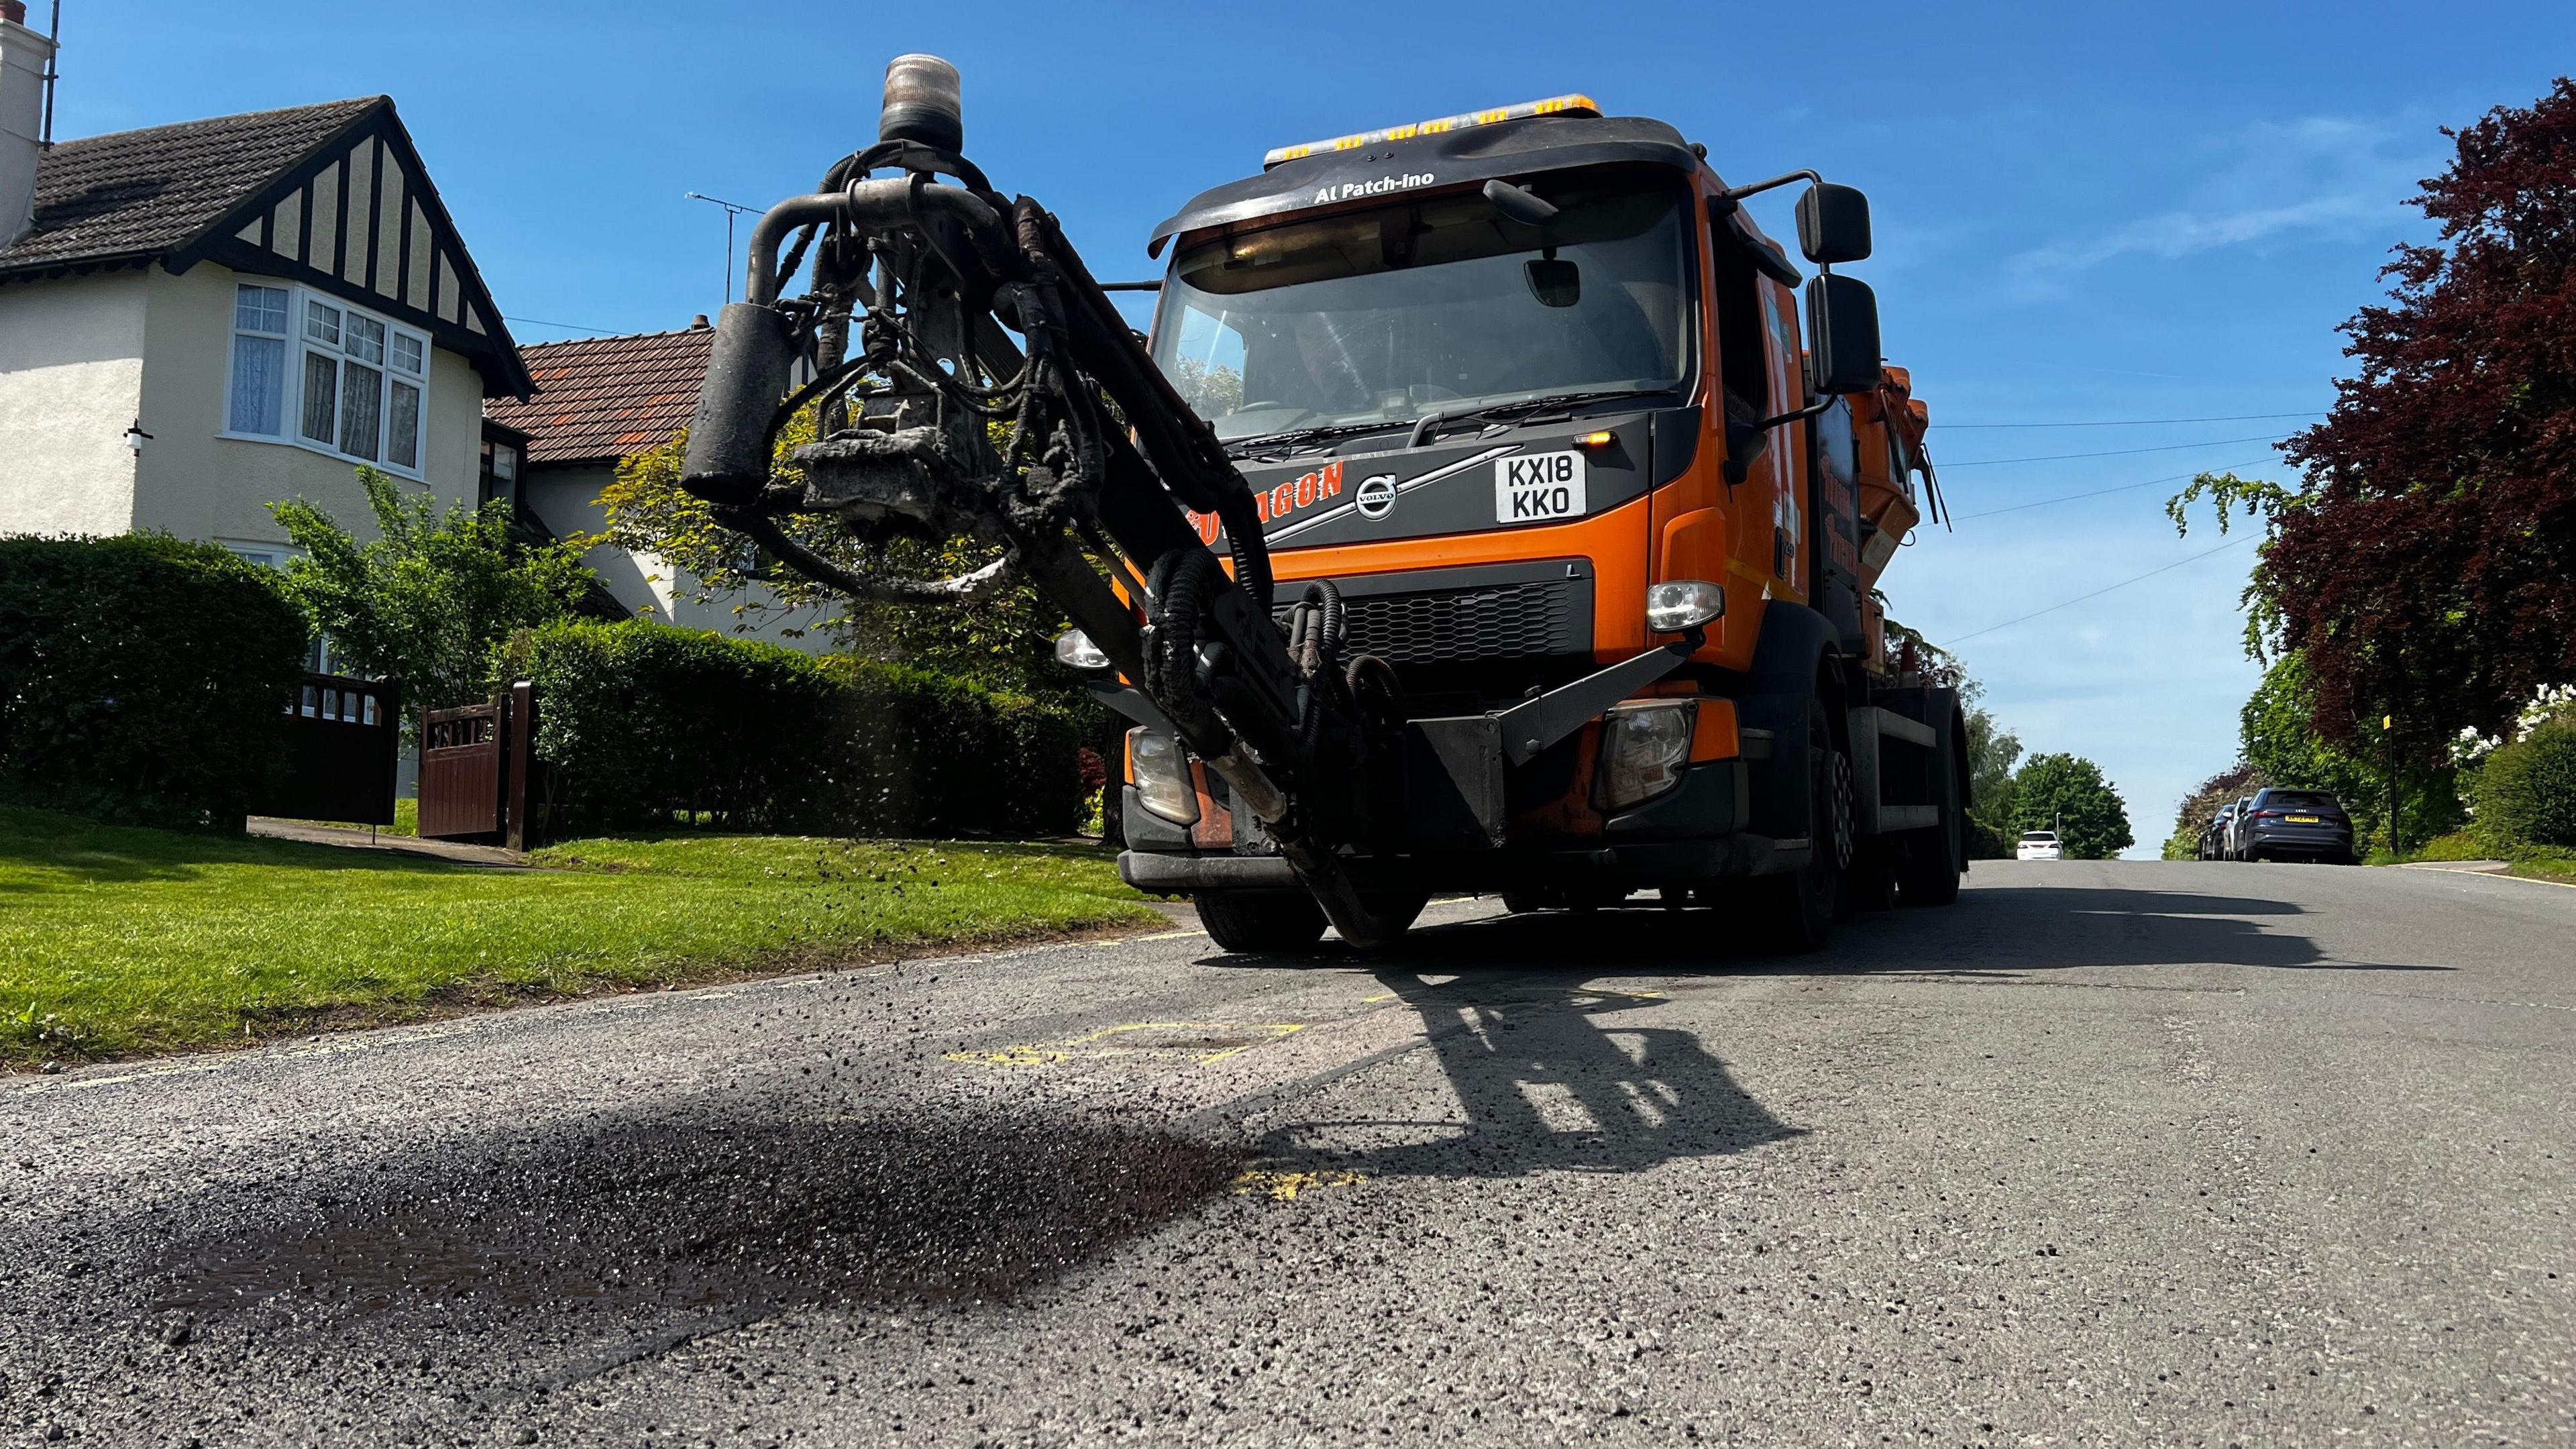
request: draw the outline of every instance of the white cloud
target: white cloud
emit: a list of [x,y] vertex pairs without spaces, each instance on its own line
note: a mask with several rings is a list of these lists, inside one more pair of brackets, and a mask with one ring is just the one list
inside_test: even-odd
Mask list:
[[[2063,296],[2072,276],[2126,255],[2174,260],[2205,252],[2290,237],[2344,238],[2385,234],[2413,214],[2404,204],[2419,180],[2439,167],[2438,136],[2431,125],[2414,116],[2375,121],[2315,116],[2286,123],[2260,123],[2239,133],[2176,148],[2200,160],[2199,181],[2184,188],[2177,204],[2109,226],[2101,231],[2021,252],[2006,265],[2028,297]],[[2140,183],[2132,193],[2152,201],[2155,188]]]

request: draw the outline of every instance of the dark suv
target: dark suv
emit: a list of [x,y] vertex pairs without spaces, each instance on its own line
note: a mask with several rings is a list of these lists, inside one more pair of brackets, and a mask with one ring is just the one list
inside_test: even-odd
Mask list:
[[2265,788],[2252,798],[2236,828],[2241,858],[2251,860],[2298,858],[2349,864],[2356,863],[2354,828],[2349,817],[2332,793],[2317,791]]

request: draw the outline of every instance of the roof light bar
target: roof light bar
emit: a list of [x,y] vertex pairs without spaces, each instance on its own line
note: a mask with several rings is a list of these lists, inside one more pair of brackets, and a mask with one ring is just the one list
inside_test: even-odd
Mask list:
[[1263,158],[1264,169],[1319,153],[1350,150],[1389,141],[1443,133],[1468,127],[1539,116],[1597,118],[1602,114],[1593,99],[1580,93],[1566,95],[1343,136],[1321,141],[1270,149]]

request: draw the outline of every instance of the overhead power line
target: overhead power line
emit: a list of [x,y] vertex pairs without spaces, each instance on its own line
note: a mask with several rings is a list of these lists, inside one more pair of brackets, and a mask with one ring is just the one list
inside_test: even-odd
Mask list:
[[2084,492],[2049,497],[1966,515],[1952,515],[1956,521],[1964,521],[2056,504],[2083,500],[2196,477],[2200,472],[2225,471],[2253,467],[2263,460],[2223,465],[2218,469],[2205,469]]
[[1938,463],[1943,472],[1963,467],[2129,455],[2210,447],[2246,442],[2277,442],[2288,435],[2267,435],[2138,448],[2057,455],[2038,455],[2023,457]]
[[594,336],[615,336],[619,334],[609,329],[599,329],[529,317],[505,315],[504,320],[509,322],[548,327],[567,331],[587,333]]
[[2246,532],[2216,547],[2090,592],[1992,626],[1944,641],[1939,647],[1953,650],[1957,645],[2100,596],[2143,580],[2209,557],[2245,542],[2252,534]]
[[2126,420],[2095,420],[2047,422],[1971,423],[1934,422],[1932,428],[1948,431],[1980,429],[2035,429],[2161,425],[2226,421],[2273,420],[2326,416],[2321,412],[2296,412],[2276,414],[2212,416],[2208,417]]

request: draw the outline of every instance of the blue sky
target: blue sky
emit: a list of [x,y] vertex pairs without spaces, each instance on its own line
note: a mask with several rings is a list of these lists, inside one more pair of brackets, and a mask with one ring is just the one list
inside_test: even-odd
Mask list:
[[[2426,231],[2402,200],[2448,153],[2438,128],[2537,97],[2576,52],[2576,7],[2557,3],[2160,6],[1982,5],[1961,20],[1918,5],[1587,4],[1450,6],[999,3],[917,6],[615,3],[408,6],[66,0],[58,134],[64,137],[353,95],[393,94],[501,305],[525,341],[679,325],[722,301],[724,218],[690,189],[757,205],[806,188],[831,160],[872,136],[881,66],[896,50],[933,50],[964,70],[969,151],[1002,187],[1050,204],[1103,277],[1150,275],[1143,237],[1191,193],[1254,170],[1267,146],[1568,91],[1677,124],[1734,180],[1811,167],[1872,194],[1879,252],[1853,270],[1879,289],[1890,358],[1912,367],[1958,531],[1925,533],[1888,574],[1895,615],[1963,652],[1999,714],[2031,748],[2091,755],[2125,791],[2144,852],[2162,840],[2180,793],[2233,757],[2236,709],[2253,681],[2235,603],[2252,550],[2201,531],[2178,541],[2158,505],[2195,468],[2282,471],[2269,439],[2325,408],[2343,361],[2336,325],[2381,292],[2375,276],[2390,244]],[[1995,625],[2169,564],[2170,570],[2007,628]],[[2233,418],[2137,426],[1994,426]],[[802,74],[781,58],[830,58],[831,69]]]

